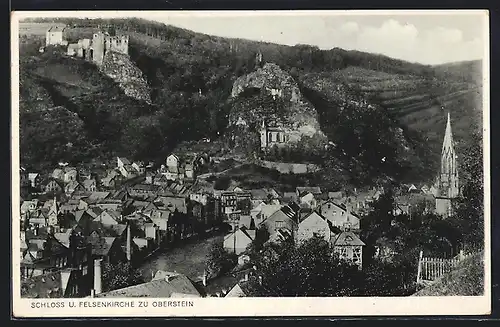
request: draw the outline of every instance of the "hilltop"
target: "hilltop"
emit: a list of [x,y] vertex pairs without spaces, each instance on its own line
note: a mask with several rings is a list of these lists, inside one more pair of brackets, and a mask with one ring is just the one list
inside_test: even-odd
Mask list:
[[[123,86],[86,61],[64,57],[64,49],[48,49],[42,54],[38,53],[45,31],[33,22],[24,23],[21,40],[21,120],[35,130],[39,129],[25,115],[29,112],[59,106],[75,113],[82,142],[70,141],[76,145],[63,151],[68,162],[90,155],[109,158],[120,155],[147,160],[162,160],[174,148],[184,141],[196,141],[206,138],[225,141],[227,128],[234,125],[235,112],[254,108],[256,103],[266,104],[271,99],[265,94],[239,94],[238,84],[248,86],[247,77],[256,73],[256,54],[261,52],[264,63],[270,64],[285,83],[285,92],[292,90],[303,100],[303,106],[287,106],[287,112],[302,112],[299,116],[318,128],[337,146],[324,154],[326,161],[348,172],[356,169],[374,174],[381,169],[391,178],[430,179],[435,172],[445,125],[445,110],[451,111],[455,136],[460,148],[469,138],[471,122],[480,128],[480,61],[436,66],[420,65],[373,54],[339,49],[324,50],[304,45],[290,46],[210,36],[163,24],[136,19],[95,20],[58,19],[57,23],[67,24],[66,38],[74,40],[88,35],[99,28],[112,28],[130,36],[129,52],[130,70],[141,76],[148,85],[130,86],[143,92],[143,99],[123,90]],[[27,166],[50,165],[60,160],[62,150],[44,146],[48,138],[25,138],[21,136],[22,155],[21,162]],[[61,139],[61,144],[70,142],[66,131],[56,129],[51,137]],[[359,178],[354,173],[353,183]]]

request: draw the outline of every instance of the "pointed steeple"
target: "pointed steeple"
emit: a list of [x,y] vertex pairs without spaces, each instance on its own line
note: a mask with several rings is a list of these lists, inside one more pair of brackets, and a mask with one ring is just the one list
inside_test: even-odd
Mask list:
[[444,139],[443,142],[442,151],[443,153],[447,151],[445,150],[453,150],[453,137],[452,133],[451,124],[450,114],[448,111],[447,118],[447,122]]
[[441,169],[438,181],[439,187],[438,187],[440,196],[444,196],[449,198],[453,198],[457,197],[459,192],[457,163],[457,156],[455,152],[451,124],[450,114],[448,111],[446,128],[443,142],[441,160]]

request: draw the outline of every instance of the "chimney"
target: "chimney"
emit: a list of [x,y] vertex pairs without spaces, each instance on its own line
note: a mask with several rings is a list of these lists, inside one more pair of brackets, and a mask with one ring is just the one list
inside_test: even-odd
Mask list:
[[249,272],[245,273],[244,282],[245,280],[245,282],[249,280],[249,273],[247,273]]
[[94,295],[102,292],[102,286],[101,284],[102,282],[101,277],[102,279],[101,265],[102,259],[97,259],[95,260],[94,261],[94,286],[93,291]]
[[130,223],[128,223],[127,226],[127,235],[126,252],[126,256],[128,261],[130,262],[131,260],[131,232]]
[[203,276],[203,279],[202,280],[203,286],[207,286],[207,273],[205,269]]

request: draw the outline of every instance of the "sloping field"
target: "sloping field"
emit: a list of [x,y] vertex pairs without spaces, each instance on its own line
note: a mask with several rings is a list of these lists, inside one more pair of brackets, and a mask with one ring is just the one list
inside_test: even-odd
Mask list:
[[[403,124],[420,133],[426,139],[433,154],[437,156],[440,154],[440,148],[446,122],[447,111],[451,113],[454,135],[460,151],[460,143],[466,142],[474,128],[481,129],[482,113],[482,94],[478,82],[466,76],[474,76],[470,70],[475,67],[470,63],[463,63],[469,69],[461,68],[460,64],[438,68],[435,76],[430,76],[391,74],[354,67],[350,67],[332,74],[332,80],[344,82],[351,86],[359,89],[372,101],[381,105]],[[453,68],[459,72],[454,73]]]

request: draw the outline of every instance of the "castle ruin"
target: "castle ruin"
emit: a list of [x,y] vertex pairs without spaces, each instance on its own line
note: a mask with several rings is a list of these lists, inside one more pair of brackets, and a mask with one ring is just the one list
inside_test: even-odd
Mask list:
[[99,31],[94,33],[92,39],[82,39],[78,41],[78,43],[69,44],[67,52],[68,56],[74,56],[82,58],[94,63],[99,66],[103,64],[104,58],[107,52],[111,51],[128,55],[129,35],[124,35],[112,36],[105,32]]

